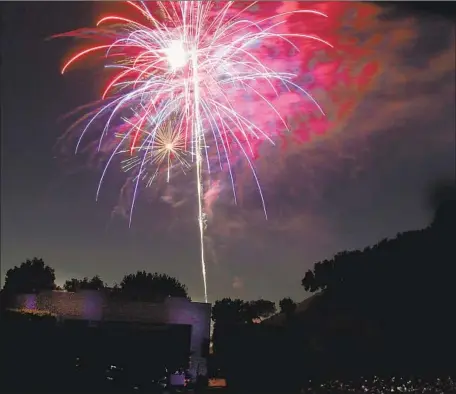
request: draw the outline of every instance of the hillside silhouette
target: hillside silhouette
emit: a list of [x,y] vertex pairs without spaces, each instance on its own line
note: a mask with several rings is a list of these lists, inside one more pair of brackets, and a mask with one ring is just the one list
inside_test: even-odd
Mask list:
[[314,382],[330,379],[358,379],[362,376],[421,376],[430,378],[453,373],[453,357],[456,352],[456,322],[453,311],[453,303],[456,298],[454,282],[456,275],[454,237],[456,233],[456,207],[454,194],[447,191],[435,205],[433,221],[426,228],[397,234],[395,238],[383,240],[362,250],[340,252],[331,259],[318,262],[307,272],[302,280],[303,288],[314,295],[303,311],[285,315],[281,325],[265,324],[215,323],[214,335],[217,342],[215,357],[233,387],[246,387],[249,383],[249,376],[267,376],[259,383],[255,381],[255,388],[262,384],[262,390],[297,389],[310,380]]

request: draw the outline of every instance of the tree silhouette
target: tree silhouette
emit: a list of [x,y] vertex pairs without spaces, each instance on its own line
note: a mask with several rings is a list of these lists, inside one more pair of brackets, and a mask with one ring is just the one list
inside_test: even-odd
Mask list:
[[2,289],[1,291],[0,289],[0,311],[2,312],[6,310],[10,305],[10,301],[11,301],[9,296],[10,296],[7,291],[4,290],[6,289]]
[[86,289],[99,290],[105,288],[106,286],[105,284],[100,277],[101,276],[96,275],[95,276],[91,278],[89,282],[88,281]]
[[[418,282],[429,291],[432,287],[437,291],[447,275],[442,275],[446,270],[448,274],[454,265],[449,262],[454,261],[455,251],[452,240],[456,230],[456,187],[452,184],[445,184],[439,183],[430,192],[430,201],[434,211],[434,215],[431,225],[422,230],[405,232],[397,235],[394,239],[383,240],[372,247],[367,247],[363,250],[338,252],[331,260],[325,260],[314,265],[313,270],[308,270],[302,280],[302,285],[306,291],[313,292],[322,291],[326,293],[342,291],[346,294],[355,291],[364,291],[371,293],[380,286],[383,287],[386,283],[390,284],[389,290],[401,291],[401,287],[406,281],[411,284]],[[426,284],[433,275],[428,269],[430,260],[441,268],[435,272],[435,282]],[[409,280],[412,274],[415,282]]]
[[276,313],[276,306],[274,302],[266,300],[261,299],[257,300],[246,303],[245,307],[245,311],[247,315],[247,318],[249,322],[266,319]]
[[212,309],[212,319],[214,322],[214,328],[212,338],[213,349],[215,356],[215,362],[222,365],[228,362],[227,353],[232,346],[232,343],[236,336],[237,330],[241,327],[245,327],[260,326],[257,324],[251,324],[268,317],[275,313],[276,310],[275,303],[262,299],[248,302],[238,299],[225,298],[214,302]]
[[[327,349],[322,359],[330,359],[334,364],[333,369],[349,368],[349,364],[343,360],[349,348],[353,359],[363,360],[364,365],[358,364],[352,368],[378,368],[383,361],[382,368],[401,368],[404,364],[424,369],[437,368],[437,363],[431,365],[422,360],[444,360],[444,356],[439,358],[438,351],[449,355],[456,350],[456,324],[448,312],[452,307],[452,300],[456,299],[456,289],[454,285],[456,253],[454,238],[456,231],[456,203],[454,187],[438,187],[434,189],[432,197],[434,216],[431,225],[424,229],[397,234],[396,238],[383,240],[372,246],[360,250],[339,252],[331,259],[316,263],[312,270],[307,271],[301,282],[305,290],[320,294],[317,301],[306,313],[307,328],[313,333],[308,336],[319,338],[320,349]],[[357,336],[349,336],[355,330]]]
[[75,292],[79,290],[98,290],[102,289],[106,287],[104,283],[100,277],[96,275],[89,280],[86,276],[81,280],[74,278],[66,281],[63,287],[65,291],[71,292]]
[[212,318],[214,325],[212,339],[213,351],[215,355],[214,362],[216,362],[218,366],[223,365],[226,361],[226,351],[230,346],[231,338],[232,336],[230,330],[234,326],[245,324],[250,320],[247,311],[247,305],[249,304],[242,300],[238,299],[224,298],[224,299],[215,301],[212,307]]
[[248,302],[238,299],[225,298],[215,302],[212,308],[212,320],[216,323],[227,325],[228,324],[241,324],[250,323],[267,318],[274,314],[276,311],[276,307],[274,302],[262,299]]
[[5,278],[4,290],[10,293],[16,294],[23,293],[36,293],[45,290],[53,290],[55,287],[55,276],[54,269],[46,265],[42,259],[36,257],[31,260],[28,259],[18,267],[16,266],[7,271]]
[[[261,324],[252,324],[266,318],[275,313],[276,309],[275,303],[270,301],[261,299],[252,301],[247,301],[236,299],[225,298],[214,302],[212,310],[212,318],[214,325],[212,340],[213,357],[212,362],[228,380],[230,385],[237,386],[232,379],[241,370],[237,367],[242,364],[243,373],[249,374],[253,367],[263,371],[263,365],[260,360],[264,361],[269,359],[274,342],[268,335],[268,326]],[[245,376],[241,377],[237,380],[245,382]],[[267,342],[263,342],[266,338]]]
[[436,229],[440,229],[448,234],[453,233],[456,225],[455,219],[456,217],[456,187],[454,181],[449,181],[445,180],[437,183],[431,188],[428,199],[434,214],[433,220],[431,226]]
[[212,320],[217,324],[233,324],[246,323],[248,322],[247,305],[245,301],[238,299],[224,298],[224,299],[215,301],[215,302],[212,308]]
[[140,301],[161,302],[167,297],[180,297],[190,299],[187,291],[187,287],[180,282],[176,278],[163,274],[155,273],[151,274],[144,271],[138,271],[137,273],[124,276],[115,293],[125,299],[133,301]]
[[66,280],[63,286],[63,289],[69,292],[76,292],[80,287],[80,280],[76,279],[77,278],[73,278],[69,280]]
[[287,297],[286,297],[279,301],[279,303],[280,313],[284,313],[287,317],[293,315],[296,309],[297,305],[291,298]]

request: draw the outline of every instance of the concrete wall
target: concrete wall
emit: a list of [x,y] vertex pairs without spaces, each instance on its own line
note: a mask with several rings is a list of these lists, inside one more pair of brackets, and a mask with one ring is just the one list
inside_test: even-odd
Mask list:
[[104,303],[102,315],[103,315],[103,320],[108,321],[142,322],[156,324],[167,323],[165,310],[163,304],[143,302],[128,302],[119,300],[117,301],[109,301]]
[[14,304],[14,308],[21,309],[47,311],[63,318],[72,319],[94,320],[99,322],[103,318],[102,313],[104,301],[104,296],[101,292],[93,291],[83,291],[75,293],[59,291],[48,291],[37,294],[23,294],[17,296]]
[[169,298],[164,303],[167,314],[166,321],[171,324],[188,324],[192,325],[191,338],[191,361],[190,370],[195,376],[199,374],[207,376],[207,358],[209,353],[210,335],[211,305],[204,303],[192,303],[184,299]]

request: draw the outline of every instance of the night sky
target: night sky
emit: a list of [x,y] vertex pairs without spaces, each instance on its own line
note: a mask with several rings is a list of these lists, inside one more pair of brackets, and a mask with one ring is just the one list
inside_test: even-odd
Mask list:
[[[431,220],[426,201],[427,188],[436,180],[455,178],[455,53],[454,24],[436,15],[397,13],[379,17],[363,34],[381,34],[389,37],[388,44],[375,54],[381,65],[380,72],[349,117],[333,124],[323,137],[304,144],[269,151],[259,159],[257,165],[269,208],[269,220],[265,221],[257,194],[250,178],[242,182],[245,203],[236,207],[232,205],[227,185],[222,184],[221,194],[213,205],[213,216],[207,232],[209,300],[227,296],[249,299],[262,297],[276,301],[288,295],[300,301],[307,296],[300,284],[305,272],[316,262],[342,250],[364,247],[400,232],[424,227]],[[57,282],[61,285],[67,278],[100,275],[109,284],[120,281],[124,274],[140,270],[163,272],[175,276],[189,287],[190,295],[198,301],[203,298],[194,197],[174,184],[161,199],[152,193],[141,198],[131,228],[119,212],[120,173],[112,171],[97,203],[95,197],[100,170],[88,165],[84,156],[66,156],[57,142],[69,125],[61,117],[75,108],[95,99],[103,85],[96,68],[86,68],[64,76],[60,74],[61,61],[71,52],[72,40],[47,40],[51,35],[93,24],[101,5],[75,2],[2,3],[2,58],[1,93],[2,145],[1,266],[2,280],[7,269],[35,256],[41,257],[56,270]]]

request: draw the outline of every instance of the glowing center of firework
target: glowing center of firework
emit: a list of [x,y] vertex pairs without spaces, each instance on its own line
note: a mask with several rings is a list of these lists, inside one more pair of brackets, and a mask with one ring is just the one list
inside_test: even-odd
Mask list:
[[181,40],[172,40],[169,46],[165,51],[165,54],[170,67],[174,70],[181,68],[187,63],[187,57],[188,59],[187,53]]
[[169,143],[168,142],[165,146],[165,149],[169,151],[172,151],[173,149],[173,144]]

